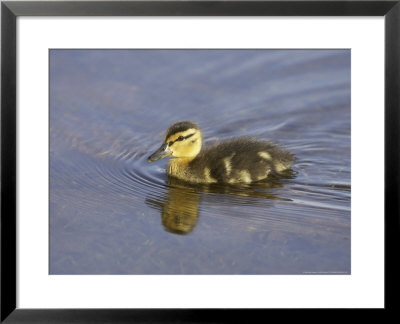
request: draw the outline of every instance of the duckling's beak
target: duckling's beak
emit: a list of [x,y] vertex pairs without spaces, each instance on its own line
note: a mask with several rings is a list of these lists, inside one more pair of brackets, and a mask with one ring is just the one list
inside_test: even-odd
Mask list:
[[173,152],[172,151],[171,152],[167,143],[164,143],[159,149],[150,156],[148,157],[147,161],[149,162],[153,162],[168,156],[172,155]]

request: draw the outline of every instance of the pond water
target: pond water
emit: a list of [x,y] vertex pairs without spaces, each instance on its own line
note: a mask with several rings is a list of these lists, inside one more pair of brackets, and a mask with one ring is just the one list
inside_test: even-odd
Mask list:
[[[350,50],[50,50],[50,274],[311,274],[315,273],[350,274],[350,212],[351,192],[350,129],[351,123]],[[273,141],[295,154],[297,158],[290,173],[283,177],[248,185],[193,185],[167,178],[166,172],[167,158],[150,164],[145,159],[161,145],[165,132],[170,125],[180,120],[192,120],[202,128],[206,145],[224,139],[244,135]]]

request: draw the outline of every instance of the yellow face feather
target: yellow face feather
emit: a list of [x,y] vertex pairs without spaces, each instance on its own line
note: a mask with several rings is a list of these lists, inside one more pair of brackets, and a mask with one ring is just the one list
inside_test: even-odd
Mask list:
[[172,156],[179,158],[193,158],[200,152],[202,144],[201,132],[196,129],[187,129],[187,130],[173,134],[166,139],[165,143],[168,144],[168,149],[172,152]]

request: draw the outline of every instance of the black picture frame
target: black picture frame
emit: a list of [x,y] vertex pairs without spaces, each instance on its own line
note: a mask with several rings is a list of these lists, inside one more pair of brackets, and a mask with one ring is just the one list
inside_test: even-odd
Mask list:
[[[261,318],[267,320],[265,312],[277,310],[257,309],[212,309],[35,309],[16,309],[16,192],[17,188],[16,175],[16,80],[16,20],[18,16],[384,16],[385,24],[385,191],[385,309],[376,309],[378,316],[386,315],[390,311],[396,311],[397,306],[395,298],[399,281],[394,261],[399,254],[399,234],[400,230],[399,209],[399,184],[400,72],[400,0],[388,1],[384,0],[376,1],[320,1],[284,1],[271,0],[267,1],[97,1],[1,1],[1,8],[1,316],[0,321],[6,323],[91,323],[95,322],[114,323],[172,322],[176,323],[219,322],[236,322],[243,315],[252,322],[251,318]],[[309,318],[309,312],[296,310]]]

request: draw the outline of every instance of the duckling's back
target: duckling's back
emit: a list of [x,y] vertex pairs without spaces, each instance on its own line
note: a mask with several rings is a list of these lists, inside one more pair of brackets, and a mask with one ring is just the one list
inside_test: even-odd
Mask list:
[[280,173],[290,167],[294,157],[291,153],[280,148],[271,142],[263,141],[258,141],[251,138],[241,137],[243,138],[236,138],[224,141],[205,148],[201,151],[199,155],[189,163],[189,167],[193,175],[201,182],[238,183],[238,182],[247,183],[258,181],[267,178],[270,173]]

